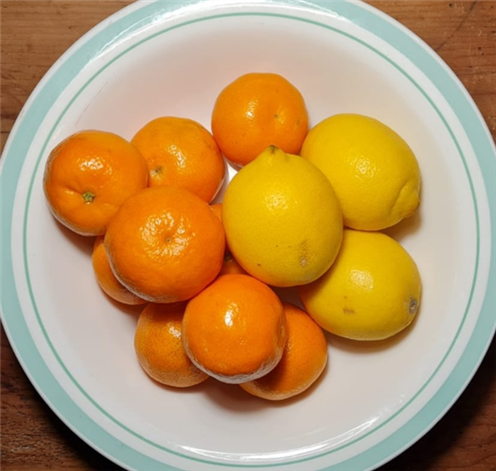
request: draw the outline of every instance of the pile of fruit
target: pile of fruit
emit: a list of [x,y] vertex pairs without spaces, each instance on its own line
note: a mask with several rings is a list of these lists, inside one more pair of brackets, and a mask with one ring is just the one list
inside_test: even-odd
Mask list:
[[[52,150],[45,166],[44,191],[54,218],[78,234],[95,237],[92,261],[97,281],[106,294],[120,303],[144,306],[137,323],[134,348],[142,368],[154,380],[171,387],[191,387],[211,377],[226,383],[236,384],[252,395],[271,400],[288,399],[308,389],[324,371],[329,355],[324,331],[356,341],[377,341],[393,336],[410,325],[420,308],[421,282],[416,263],[399,243],[381,231],[414,214],[419,204],[420,176],[418,163],[408,144],[389,127],[374,118],[356,114],[335,114],[309,129],[307,106],[299,90],[279,74],[251,73],[240,77],[222,89],[212,109],[211,132],[196,121],[178,117],[158,117],[140,128],[130,141],[106,131],[87,130],[71,135]],[[286,303],[278,294],[278,288],[291,288],[298,294],[301,304]],[[225,165],[230,165],[238,171],[227,185]],[[222,203],[213,204],[214,198],[225,185]]]

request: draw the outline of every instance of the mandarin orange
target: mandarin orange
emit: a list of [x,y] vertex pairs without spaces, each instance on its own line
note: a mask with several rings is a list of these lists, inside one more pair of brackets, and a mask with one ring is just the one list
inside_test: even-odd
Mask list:
[[138,320],[134,341],[135,349],[140,365],[149,376],[160,383],[169,386],[184,388],[194,386],[208,379],[208,375],[197,368],[190,360],[184,350],[182,343],[182,320],[186,303],[157,304],[151,303],[141,313]]
[[146,163],[138,150],[130,143],[116,134],[100,131],[87,130],[73,134],[61,142],[51,151],[45,166],[44,179],[44,191],[51,211],[57,220],[76,233],[87,236],[100,235],[104,234],[110,221],[124,201],[147,186],[148,178]]
[[274,145],[291,154],[297,154],[300,150],[308,131],[308,114],[304,100],[298,89],[282,76],[274,73],[248,73],[238,78],[226,86],[220,93],[214,105],[211,121],[213,135],[225,157],[231,162],[242,167],[253,160],[270,145]]
[[124,203],[111,222],[105,236],[105,246],[113,272],[123,285],[138,296],[149,301],[163,303],[187,300],[197,294],[216,278],[222,266],[225,244],[225,236],[222,225],[207,203],[189,191],[176,187],[161,186],[146,189],[130,198]]
[[[221,276],[227,274],[247,274],[246,269],[245,271],[233,256],[229,249],[227,245],[227,237],[226,239],[226,247],[224,255],[224,259],[223,264],[218,276]],[[222,223],[222,203],[218,203],[210,206],[213,211]]]
[[147,162],[149,174],[149,186],[171,185],[187,189],[207,202],[211,201],[221,187],[225,174],[225,163],[217,144],[210,132],[199,123],[193,120],[179,117],[160,117],[149,122],[138,131],[131,141],[139,150]]
[[137,305],[146,303],[146,301],[140,298],[130,291],[119,282],[112,271],[104,246],[104,236],[98,236],[95,239],[92,255],[92,264],[97,281],[102,290],[109,296],[115,300],[124,304],[133,305]]
[[286,341],[285,317],[281,301],[267,285],[248,275],[234,274],[220,276],[209,286],[188,302],[183,320],[183,344],[189,357],[198,368],[222,382],[231,383],[241,383],[255,379],[266,374],[276,366],[282,355]]
[[218,276],[230,274],[248,274],[227,249],[224,255],[224,259],[223,264]]
[[302,393],[310,387],[321,375],[327,363],[328,356],[326,339],[322,330],[305,311],[290,303],[283,303],[286,319],[287,341],[283,355],[277,366],[266,375],[258,379],[240,385],[244,390],[253,395],[261,398],[276,401],[287,399]]

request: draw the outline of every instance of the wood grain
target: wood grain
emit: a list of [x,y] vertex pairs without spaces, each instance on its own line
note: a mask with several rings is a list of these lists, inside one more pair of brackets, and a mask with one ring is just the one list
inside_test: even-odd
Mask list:
[[[2,0],[1,5],[1,144],[2,149],[21,108],[43,75],[68,47],[100,21],[132,2],[123,0],[41,1]],[[393,0],[368,1],[413,31],[436,51],[456,73],[474,99],[487,123],[494,138],[496,134],[496,1]],[[121,469],[101,456],[72,433],[45,404],[32,387],[19,365],[2,328],[1,340],[1,469],[10,471],[65,470],[116,470]],[[434,428],[409,449],[380,469],[385,470],[496,471],[496,342],[493,342],[484,361],[470,384],[454,406]]]

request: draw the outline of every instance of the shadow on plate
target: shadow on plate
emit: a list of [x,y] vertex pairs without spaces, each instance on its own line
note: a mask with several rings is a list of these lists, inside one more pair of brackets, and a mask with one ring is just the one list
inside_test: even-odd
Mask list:
[[220,407],[238,413],[251,413],[269,408],[275,408],[288,407],[300,401],[304,401],[323,380],[328,373],[329,367],[329,361],[324,370],[316,382],[311,385],[307,390],[294,397],[279,401],[273,401],[259,398],[248,393],[242,389],[239,385],[223,383],[211,378],[206,382],[204,392],[210,400]]
[[68,239],[71,244],[83,253],[90,257],[92,256],[93,248],[95,237],[91,236],[83,236],[76,233],[69,229],[54,218],[57,227],[66,239]]
[[423,307],[420,306],[419,311],[410,325],[395,335],[387,339],[372,341],[363,341],[347,339],[325,332],[329,344],[334,348],[351,353],[364,354],[376,353],[390,349],[402,342],[414,330]]

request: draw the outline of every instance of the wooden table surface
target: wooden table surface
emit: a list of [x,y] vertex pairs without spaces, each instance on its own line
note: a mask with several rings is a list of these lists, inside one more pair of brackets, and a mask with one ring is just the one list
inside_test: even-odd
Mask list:
[[[41,1],[1,0],[1,145],[2,149],[21,108],[35,86],[49,68],[66,49],[94,25],[131,2],[126,0]],[[392,0],[374,1],[369,2],[398,20],[426,41],[448,64],[461,80],[479,107],[494,137],[496,136],[496,1]],[[33,471],[45,469],[66,470],[116,470],[120,468],[98,454],[72,433],[45,404],[32,387],[18,363],[2,329],[1,337],[1,470]],[[461,470],[496,471],[496,342],[494,342],[471,383],[455,405],[430,432],[408,450],[380,469],[387,470]]]

